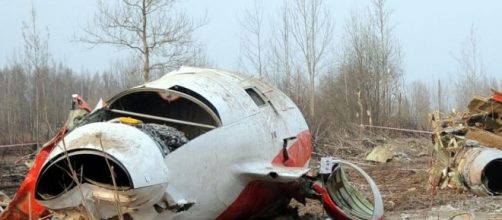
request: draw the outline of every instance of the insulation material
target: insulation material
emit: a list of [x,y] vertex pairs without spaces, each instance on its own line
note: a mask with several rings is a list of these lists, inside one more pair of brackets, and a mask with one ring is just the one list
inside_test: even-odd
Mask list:
[[149,123],[143,124],[137,126],[155,140],[161,147],[164,155],[166,155],[173,151],[184,144],[188,142],[188,140],[184,133],[172,127],[160,124]]
[[367,155],[366,160],[378,162],[383,163],[389,162],[394,156],[393,152],[388,149],[384,146],[379,146],[377,147],[376,147]]

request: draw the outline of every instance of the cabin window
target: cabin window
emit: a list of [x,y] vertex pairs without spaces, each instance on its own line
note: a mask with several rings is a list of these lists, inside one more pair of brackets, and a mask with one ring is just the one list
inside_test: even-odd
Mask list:
[[262,106],[266,104],[266,102],[264,100],[258,93],[254,88],[247,88],[249,89],[244,89],[251,98],[257,106]]

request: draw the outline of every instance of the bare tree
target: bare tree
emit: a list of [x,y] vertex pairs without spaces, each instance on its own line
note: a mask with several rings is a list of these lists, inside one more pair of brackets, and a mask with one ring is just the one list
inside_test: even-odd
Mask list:
[[347,102],[354,102],[355,99],[359,100],[362,111],[350,110],[353,112],[362,112],[355,117],[362,117],[357,120],[375,125],[389,124],[392,122],[391,118],[395,118],[394,122],[399,123],[404,102],[402,88],[402,71],[400,67],[400,49],[399,45],[392,36],[392,28],[389,23],[390,19],[391,11],[385,8],[385,0],[374,0],[370,10],[365,15],[359,15],[353,12],[352,20],[346,27],[346,43],[343,49],[342,55],[342,59],[338,68],[339,76],[339,80],[343,82],[344,93],[332,95],[344,95],[347,106],[355,106]]
[[324,68],[327,61],[329,60],[327,55],[332,41],[333,31],[332,19],[329,12],[324,4],[324,0],[295,0],[291,9],[291,31],[294,41],[300,52],[302,58],[300,62],[301,66],[305,66],[305,71],[307,72],[309,81],[309,97],[310,118],[315,119],[315,97],[316,93],[315,86],[315,79]]
[[33,124],[32,128],[34,129],[34,138],[37,142],[37,146],[41,146],[39,142],[41,137],[40,133],[41,127],[41,116],[45,116],[46,121],[47,123],[47,104],[44,99],[46,92],[46,84],[50,55],[48,47],[48,41],[49,35],[47,30],[46,37],[42,37],[36,22],[36,12],[32,5],[30,23],[23,23],[23,32],[22,32],[24,43],[24,50],[25,70],[28,74],[32,74],[34,79],[31,83],[32,93],[34,100],[34,106],[30,108],[32,113],[34,116]]
[[202,44],[197,44],[191,48],[190,55],[188,59],[185,63],[185,65],[193,66],[198,67],[205,67],[207,68],[215,66],[212,62],[212,60],[208,58],[207,54],[206,49]]
[[122,0],[108,1],[100,0],[98,4],[98,12],[93,21],[88,27],[84,29],[84,34],[80,40],[93,46],[105,44],[133,50],[136,54],[140,55],[143,61],[143,77],[145,82],[149,80],[151,69],[169,69],[186,63],[192,55],[194,43],[192,36],[193,32],[201,25],[197,25],[183,13],[177,12],[173,8],[177,0]]
[[458,64],[456,86],[455,90],[457,105],[460,108],[465,108],[474,95],[488,95],[490,86],[484,70],[483,58],[479,54],[479,49],[478,47],[479,41],[476,37],[475,28],[472,24],[470,31],[469,37],[465,46],[460,52],[459,55],[454,57]]
[[430,87],[431,107],[434,111],[445,112],[453,107],[450,99],[455,97],[452,97],[452,93],[448,92],[452,90],[451,86],[455,86],[452,83],[448,84],[449,81],[440,80],[436,80],[438,81],[431,84],[433,85]]
[[428,115],[431,111],[430,95],[430,91],[424,83],[420,81],[415,81],[411,84],[410,99],[411,105],[410,110],[413,124],[419,129],[427,129],[430,127],[428,121]]
[[244,31],[241,37],[241,52],[243,60],[251,66],[256,73],[261,77],[263,77],[264,69],[264,48],[263,42],[264,38],[263,29],[263,11],[262,2],[259,0],[253,0],[253,7],[250,11],[248,8],[245,12],[240,24]]
[[375,76],[377,80],[381,80],[381,82],[376,84],[376,98],[379,105],[375,105],[375,113],[380,115],[375,115],[379,118],[392,114],[392,100],[397,97],[399,99],[401,92],[399,87],[400,83],[400,74],[399,63],[400,50],[395,50],[399,46],[391,36],[392,28],[389,23],[390,16],[392,12],[391,10],[385,8],[386,0],[373,0],[373,4],[371,14],[371,24],[375,29],[375,36],[378,42],[375,46],[377,62],[377,69],[375,72]]
[[269,34],[265,36],[263,10],[258,0],[254,4],[253,10],[246,11],[245,20],[241,23],[246,33],[242,38],[242,49],[245,66],[252,67],[261,77],[265,77],[274,82],[289,95],[302,110],[309,113],[309,122],[313,125],[315,117],[316,83],[317,77],[327,70],[326,66],[330,60],[330,46],[332,46],[333,28],[331,15],[325,4],[325,0],[304,0],[284,1],[276,19],[271,22],[272,29]]
[[295,51],[291,34],[291,22],[290,7],[285,0],[281,8],[277,18],[278,22],[274,23],[274,27],[272,34],[271,44],[269,44],[270,48],[266,58],[269,70],[272,74],[268,76],[287,94],[298,104],[300,103],[299,96],[300,92],[292,89],[297,87],[292,84],[298,84],[300,81],[293,80],[295,72]]
[[[22,32],[24,47],[21,56],[14,56],[14,60],[6,67],[0,68],[0,132],[6,135],[0,136],[0,143],[4,144],[18,142],[25,143],[34,141],[39,144],[51,137],[56,129],[62,126],[66,120],[67,114],[65,110],[71,106],[71,94],[77,93],[81,95],[91,103],[95,103],[101,97],[107,98],[127,87],[139,84],[143,79],[136,73],[140,72],[141,61],[135,57],[134,59],[123,61],[119,64],[111,65],[111,69],[98,73],[77,73],[62,63],[57,64],[52,60],[48,44],[49,34],[38,26],[35,10],[32,9],[32,18],[23,24]],[[189,64],[197,65],[206,62],[203,48],[198,45],[192,45],[186,49],[192,54],[186,59]],[[123,19],[130,19],[128,16]]]

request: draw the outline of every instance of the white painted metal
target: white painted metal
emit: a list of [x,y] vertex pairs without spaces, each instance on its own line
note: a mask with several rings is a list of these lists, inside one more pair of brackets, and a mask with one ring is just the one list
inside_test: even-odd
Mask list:
[[[300,111],[288,97],[276,88],[251,77],[246,77],[218,70],[183,67],[167,74],[158,80],[147,83],[136,88],[168,90],[174,86],[182,86],[199,94],[209,101],[216,109],[221,120],[222,125],[195,138],[163,158],[161,153],[151,138],[132,126],[109,123],[94,123],[77,128],[65,137],[66,149],[86,148],[101,149],[97,143],[98,137],[119,141],[114,145],[104,145],[105,151],[122,162],[132,177],[135,188],[139,189],[154,185],[163,185],[167,183],[167,187],[159,202],[165,201],[169,204],[195,203],[188,210],[179,212],[173,209],[166,209],[156,215],[144,210],[138,210],[134,216],[139,216],[143,219],[214,219],[231,205],[250,181],[260,179],[281,182],[296,180],[309,169],[303,168],[274,167],[271,162],[281,152],[284,138],[293,137],[309,129]],[[253,87],[268,101],[266,105],[258,107],[244,89]],[[62,142],[51,154],[51,158],[63,151]],[[89,138],[87,142],[77,142],[84,137]]]
[[479,195],[493,195],[501,192],[492,192],[486,185],[489,181],[484,181],[485,169],[489,163],[496,161],[502,161],[502,151],[498,149],[485,147],[473,147],[464,152],[464,154],[458,161],[458,170],[462,176],[466,184],[471,190],[473,192]]
[[156,143],[148,135],[136,128],[128,125],[116,123],[97,122],[82,126],[76,129],[70,133],[64,138],[64,142],[60,142],[50,154],[46,163],[58,155],[64,155],[64,149],[70,151],[78,149],[92,149],[101,151],[103,148],[105,153],[110,155],[122,163],[122,164],[130,174],[134,187],[138,188],[148,186],[167,183],[168,170],[164,163],[164,159],[160,150]]
[[[182,68],[177,71],[168,74],[157,81],[146,84],[146,87],[160,87],[173,84],[177,84],[203,95],[207,99],[215,106],[223,122],[222,126],[196,138],[167,156],[165,161],[170,170],[168,179],[177,179],[168,185],[167,194],[171,195],[175,200],[184,199],[191,201],[196,201],[194,207],[182,213],[162,213],[161,218],[172,216],[176,219],[190,219],[215,218],[227,208],[238,196],[251,180],[249,173],[256,173],[272,168],[271,160],[281,151],[283,139],[288,137],[295,136],[308,128],[299,110],[287,96],[277,89],[250,77],[244,77],[216,70],[206,69]],[[270,103],[262,107],[257,107],[243,88],[254,86],[267,97],[278,110],[274,112]],[[290,172],[279,172],[279,176],[288,176]],[[297,168],[290,168],[296,171]]]

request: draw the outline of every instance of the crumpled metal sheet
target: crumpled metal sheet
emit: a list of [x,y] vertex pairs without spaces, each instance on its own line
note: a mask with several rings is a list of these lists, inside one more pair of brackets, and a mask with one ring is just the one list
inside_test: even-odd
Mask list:
[[[384,210],[382,197],[376,184],[370,176],[366,172],[356,165],[346,161],[341,160],[331,159],[329,162],[330,166],[333,165],[331,173],[325,183],[326,193],[323,193],[323,202],[325,202],[325,208],[331,218],[339,219],[374,220],[383,219]],[[348,179],[344,171],[344,167],[342,165],[348,166],[358,172],[366,181],[370,187],[373,199],[373,204],[369,201],[367,197],[360,192]],[[329,204],[334,204],[334,206],[330,206]]]
[[187,137],[185,136],[184,132],[182,132],[173,127],[171,127],[166,125],[151,123],[144,124],[138,125],[139,130],[140,129],[154,139],[160,145],[164,155],[168,154],[189,141]]

